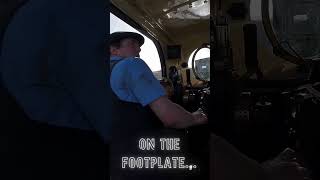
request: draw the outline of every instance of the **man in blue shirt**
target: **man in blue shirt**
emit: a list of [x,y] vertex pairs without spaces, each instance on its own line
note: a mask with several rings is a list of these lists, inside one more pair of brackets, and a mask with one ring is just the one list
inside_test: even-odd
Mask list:
[[[111,108],[113,113],[112,122],[110,152],[112,165],[110,170],[113,179],[123,179],[126,175],[125,171],[116,165],[121,163],[118,159],[127,154],[139,154],[142,152],[137,152],[137,140],[142,137],[146,137],[169,136],[173,134],[179,136],[177,131],[171,131],[170,128],[178,129],[207,123],[207,116],[200,111],[192,113],[188,112],[180,106],[170,101],[167,97],[164,89],[145,62],[139,58],[140,47],[144,42],[144,38],[139,34],[131,32],[116,32],[111,34],[109,38],[110,62],[111,73],[110,78],[110,83],[112,91],[112,104]],[[136,179],[177,179],[177,177],[171,176],[165,176],[159,174],[153,173],[148,177],[147,173],[141,176],[135,176]],[[153,151],[144,153],[150,153],[143,156],[161,156],[161,152]],[[128,179],[133,179],[129,171]],[[182,142],[186,141],[182,137]]]
[[110,58],[112,71],[110,78],[110,82],[112,90],[118,98],[122,101],[140,104],[140,106],[144,107],[148,106],[165,127],[176,128],[184,128],[195,125],[207,123],[207,116],[200,111],[192,113],[188,112],[180,106],[170,101],[165,94],[165,90],[161,85],[145,62],[139,58],[140,46],[144,43],[144,39],[140,34],[129,32],[115,32],[110,35]]

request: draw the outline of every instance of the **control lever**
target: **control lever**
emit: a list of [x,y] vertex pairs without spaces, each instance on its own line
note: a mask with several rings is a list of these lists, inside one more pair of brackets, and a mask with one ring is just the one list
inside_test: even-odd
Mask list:
[[187,87],[192,87],[191,78],[190,73],[190,69],[186,69],[186,73],[187,83]]

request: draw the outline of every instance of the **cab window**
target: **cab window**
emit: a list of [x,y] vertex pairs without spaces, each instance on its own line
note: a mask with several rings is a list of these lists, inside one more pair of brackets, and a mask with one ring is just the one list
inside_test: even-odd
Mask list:
[[[203,48],[199,50],[195,57],[195,64],[196,62],[197,61],[203,59],[211,58],[210,57],[210,49],[206,48]],[[189,57],[188,62],[188,67],[191,68],[192,68],[192,59],[194,55],[194,54],[197,49],[195,49],[191,54]]]

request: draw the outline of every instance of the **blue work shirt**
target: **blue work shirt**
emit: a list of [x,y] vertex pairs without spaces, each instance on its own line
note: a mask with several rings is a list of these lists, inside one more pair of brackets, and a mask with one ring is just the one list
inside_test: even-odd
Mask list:
[[145,106],[149,104],[160,97],[165,95],[165,91],[163,87],[158,80],[157,80],[148,66],[142,59],[133,57],[125,58],[120,57],[116,56],[112,56],[109,61],[121,61],[115,65],[111,73],[110,80],[111,87],[113,91],[118,97],[121,100],[128,102],[139,103],[143,106]]

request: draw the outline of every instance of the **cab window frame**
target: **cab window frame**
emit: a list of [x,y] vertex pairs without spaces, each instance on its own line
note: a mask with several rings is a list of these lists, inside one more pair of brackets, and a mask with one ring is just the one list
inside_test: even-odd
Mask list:
[[[194,55],[194,54],[197,50],[199,47],[195,49],[190,53],[188,60],[188,68],[192,68],[192,59]],[[199,51],[197,53],[203,49],[208,49],[207,47],[201,47]],[[210,52],[211,52],[209,48],[209,54],[208,53],[209,56],[207,57],[211,58],[211,56]],[[195,61],[197,60],[201,60],[200,59],[196,59],[196,58],[195,56]]]

